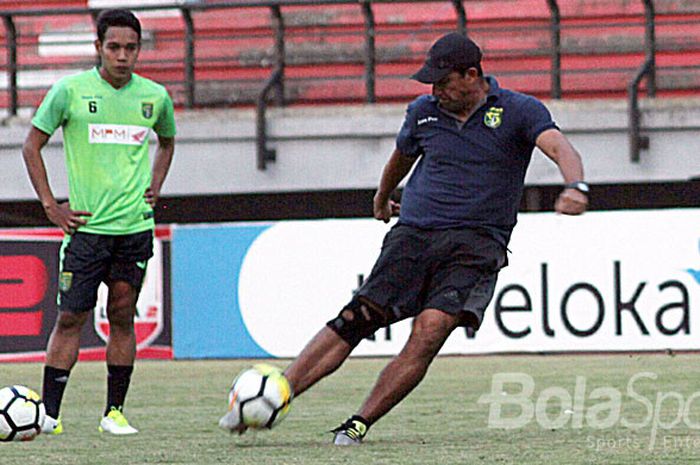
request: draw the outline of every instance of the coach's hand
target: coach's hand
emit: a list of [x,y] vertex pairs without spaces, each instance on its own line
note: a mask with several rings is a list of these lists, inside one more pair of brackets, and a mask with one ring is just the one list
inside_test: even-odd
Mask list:
[[569,215],[580,215],[586,211],[588,204],[588,196],[576,189],[570,188],[566,188],[559,195],[555,203],[555,210],[557,213]]
[[396,215],[400,213],[400,204],[390,199],[385,200],[376,196],[374,197],[373,208],[374,218],[388,223],[393,215]]
[[44,207],[44,209],[48,219],[63,230],[66,234],[73,235],[80,226],[84,226],[87,222],[86,216],[87,217],[93,216],[90,212],[84,211],[77,211],[71,210],[69,202],[58,203],[54,202]]

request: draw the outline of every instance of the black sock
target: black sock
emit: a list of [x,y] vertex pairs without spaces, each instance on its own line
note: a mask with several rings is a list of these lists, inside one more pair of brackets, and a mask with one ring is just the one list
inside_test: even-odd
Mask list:
[[114,408],[121,410],[123,406],[130,382],[131,375],[133,371],[133,365],[121,366],[123,365],[108,365],[107,400],[107,404],[105,412],[105,417],[113,407]]
[[358,415],[353,415],[349,420],[350,422],[354,421],[358,421],[365,425],[368,430],[371,425],[371,423],[363,417]]
[[70,374],[70,370],[60,369],[45,365],[44,370],[44,375],[42,389],[42,400],[45,406],[47,415],[57,420],[59,413],[61,404],[65,388]]

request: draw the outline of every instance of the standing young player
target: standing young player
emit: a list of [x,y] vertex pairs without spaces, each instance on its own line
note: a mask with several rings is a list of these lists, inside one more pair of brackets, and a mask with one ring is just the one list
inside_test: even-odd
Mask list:
[[[137,18],[128,10],[107,10],[98,16],[95,46],[100,58],[100,65],[91,70],[61,79],[50,90],[37,111],[23,148],[23,156],[30,179],[48,218],[65,232],[60,254],[59,313],[48,343],[43,382],[43,399],[48,413],[43,428],[44,433],[60,434],[64,430],[59,413],[65,387],[78,356],[80,332],[96,304],[98,287],[102,281],[108,286],[107,314],[110,330],[106,351],[108,373],[107,386],[107,404],[99,430],[118,435],[138,433],[124,417],[122,410],[132,374],[136,350],[134,323],[137,301],[153,246],[153,211],[173,157],[175,129],[173,103],[164,87],[133,73],[141,47],[141,26]],[[41,150],[58,127],[62,127],[69,184],[69,202],[58,203],[50,188]],[[149,165],[148,142],[151,128],[158,135],[158,145],[152,171]]]
[[[285,372],[296,397],[341,365],[357,344],[380,328],[409,317],[414,318],[411,334],[404,348],[385,368],[359,411],[335,430],[335,445],[360,444],[371,425],[392,409],[417,386],[448,336],[459,326],[478,330],[485,310],[492,297],[499,270],[507,264],[506,247],[516,220],[526,172],[535,145],[557,164],[566,184],[555,205],[557,212],[574,215],[583,213],[587,205],[587,191],[580,156],[558,129],[544,105],[535,98],[500,88],[495,78],[482,76],[480,49],[472,40],[453,32],[440,38],[430,49],[425,64],[412,78],[433,86],[431,95],[423,95],[410,104],[395,149],[384,169],[373,205],[374,217],[387,223],[393,214],[400,212],[399,222],[386,235],[379,258],[367,280],[343,310],[314,337]],[[418,162],[403,192],[401,206],[390,199],[391,193]],[[235,421],[235,415],[227,414],[219,421],[222,427],[241,432],[245,429]]]

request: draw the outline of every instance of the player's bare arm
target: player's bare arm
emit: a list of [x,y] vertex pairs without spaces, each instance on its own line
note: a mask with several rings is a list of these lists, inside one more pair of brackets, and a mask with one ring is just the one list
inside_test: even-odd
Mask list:
[[72,234],[81,226],[87,223],[86,217],[92,216],[90,212],[84,211],[72,211],[68,202],[58,203],[53,194],[49,184],[46,170],[41,151],[51,136],[32,126],[24,144],[22,154],[31,182],[49,220],[68,234]]
[[161,189],[170,167],[174,153],[175,141],[173,137],[166,137],[158,136],[158,146],[155,157],[153,168],[151,185],[149,186],[144,195],[145,200],[151,207],[155,207],[159,197]]
[[[567,185],[584,180],[583,168],[580,156],[565,136],[558,129],[550,129],[541,133],[536,140],[537,147],[556,163]],[[582,214],[586,210],[588,203],[588,196],[583,191],[567,187],[560,193],[555,204],[555,210],[559,213],[571,215],[575,215]]]
[[399,213],[400,209],[400,204],[391,200],[390,196],[401,181],[408,173],[417,159],[403,155],[398,149],[395,149],[383,170],[378,189],[374,197],[373,204],[374,217],[387,223],[393,215]]

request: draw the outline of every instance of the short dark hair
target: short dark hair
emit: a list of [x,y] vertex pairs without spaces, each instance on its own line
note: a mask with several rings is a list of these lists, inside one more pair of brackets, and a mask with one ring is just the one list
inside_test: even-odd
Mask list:
[[96,21],[97,27],[97,37],[103,43],[106,32],[109,27],[128,27],[132,29],[137,33],[139,42],[141,41],[141,25],[139,21],[131,11],[124,9],[112,9],[102,11],[98,16]]

